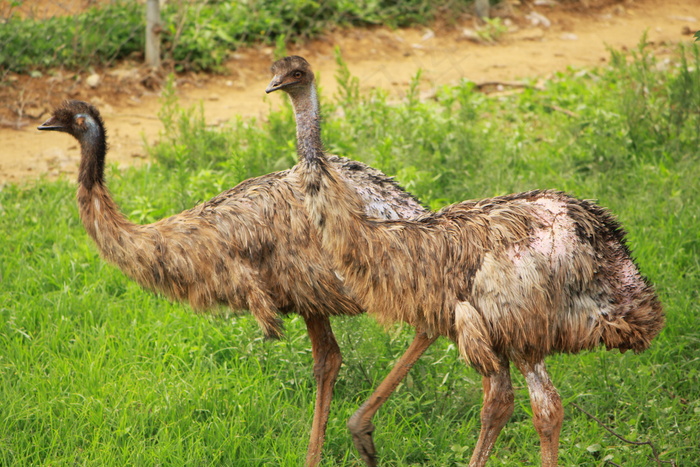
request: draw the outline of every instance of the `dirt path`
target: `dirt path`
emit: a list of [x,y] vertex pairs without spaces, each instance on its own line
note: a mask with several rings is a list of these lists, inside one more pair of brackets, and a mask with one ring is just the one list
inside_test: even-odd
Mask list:
[[[334,76],[336,68],[332,52],[339,46],[352,73],[359,78],[362,90],[381,86],[400,97],[419,68],[423,69],[421,89],[426,90],[466,78],[476,82],[517,80],[522,78],[545,77],[569,67],[588,68],[603,65],[609,58],[608,46],[615,49],[636,47],[645,30],[658,55],[669,54],[677,42],[693,40],[688,32],[700,29],[700,0],[638,0],[617,3],[602,9],[567,12],[560,7],[534,6],[515,12],[512,29],[497,45],[478,44],[465,38],[462,29],[475,27],[471,19],[450,30],[411,29],[394,31],[385,29],[341,31],[288,52],[305,56],[320,74],[324,94],[329,97],[336,92]],[[43,175],[51,177],[75,174],[78,160],[77,144],[71,138],[40,133],[34,128],[47,117],[46,112],[57,102],[70,96],[90,100],[100,107],[109,130],[111,148],[109,158],[120,163],[139,163],[145,160],[143,141],[155,142],[162,128],[156,116],[160,106],[157,94],[143,86],[133,87],[134,76],[143,79],[138,69],[126,67],[105,71],[102,83],[92,90],[83,80],[70,79],[70,89],[60,85],[61,80],[17,80],[14,95],[3,97],[3,109],[22,107],[24,113],[20,119],[5,115],[0,121],[0,183],[15,182]],[[264,91],[269,79],[268,69],[272,59],[272,48],[260,48],[236,53],[228,66],[231,72],[228,76],[190,76],[179,80],[178,89],[181,105],[190,106],[202,100],[207,121],[215,125],[239,115],[264,118],[270,105],[280,103],[279,96],[265,97]],[[525,15],[534,10],[551,22],[550,26],[532,24]]]

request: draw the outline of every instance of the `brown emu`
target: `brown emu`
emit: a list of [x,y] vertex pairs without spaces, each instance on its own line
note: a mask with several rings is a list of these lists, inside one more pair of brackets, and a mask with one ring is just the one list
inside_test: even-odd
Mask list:
[[324,153],[321,143],[313,72],[302,57],[286,57],[272,65],[273,78],[266,92],[281,89],[289,94],[295,108],[299,137],[299,164],[292,170],[305,193],[305,205],[321,236],[321,244],[359,302],[382,322],[404,321],[417,328],[414,343],[366,403],[353,415],[348,424],[361,457],[369,465],[377,465],[371,418],[422,353],[440,335],[455,341],[462,357],[483,376],[484,402],[481,414],[481,431],[469,465],[484,466],[498,435],[512,413],[514,400],[509,367],[511,361],[524,374],[529,390],[534,424],[540,437],[543,466],[553,466],[557,464],[559,434],[563,418],[562,403],[546,371],[544,357],[555,352],[574,353],[603,344],[609,349],[644,351],[663,326],[664,314],[653,288],[639,272],[626,245],[622,228],[604,208],[557,191],[535,191],[455,204],[410,220],[377,220],[366,214],[357,192],[341,178]]
[[[320,460],[334,384],[341,364],[341,355],[330,325],[329,315],[355,315],[365,310],[346,294],[343,284],[320,249],[320,244],[303,205],[303,196],[287,170],[247,180],[192,209],[148,225],[133,225],[119,210],[104,183],[104,165],[107,148],[105,128],[99,112],[91,105],[78,101],[67,101],[38,129],[67,132],[80,142],[81,152],[77,196],[82,222],[104,258],[147,289],[161,293],[172,299],[187,302],[195,309],[202,310],[218,305],[228,306],[235,310],[248,308],[268,337],[279,337],[282,333],[280,315],[293,312],[302,316],[306,323],[314,360],[314,373],[318,386],[310,441],[307,453],[307,465],[317,465]],[[358,189],[358,194],[365,202],[369,215],[390,218],[415,216],[424,211],[418,202],[380,172],[358,162],[332,156],[332,165]]]

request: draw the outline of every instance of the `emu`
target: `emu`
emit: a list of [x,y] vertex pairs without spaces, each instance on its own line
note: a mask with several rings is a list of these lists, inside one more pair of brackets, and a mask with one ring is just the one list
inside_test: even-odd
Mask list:
[[[337,315],[356,315],[364,311],[357,301],[346,293],[344,285],[321,250],[319,238],[315,235],[303,204],[303,194],[291,178],[288,170],[247,180],[196,207],[148,225],[138,225],[130,222],[120,211],[105,184],[104,168],[107,145],[105,126],[98,110],[85,102],[68,101],[54,111],[52,115],[39,129],[69,133],[79,141],[81,149],[77,197],[82,223],[104,258],[146,289],[160,293],[174,300],[188,302],[196,311],[223,305],[235,310],[247,309],[255,318],[266,336],[276,339],[282,335],[281,315],[297,312],[305,321],[311,343],[317,391],[314,414],[306,461],[307,465],[314,466],[320,462],[334,384],[341,364],[341,355],[328,318]],[[388,218],[412,217],[425,211],[420,204],[384,174],[361,163],[331,156],[331,162],[357,189],[370,215]]]
[[383,323],[404,322],[416,328],[416,339],[382,383],[347,423],[358,451],[367,465],[377,466],[377,454],[372,438],[372,417],[424,351],[441,335],[456,342],[460,355],[482,375],[484,395],[480,433],[469,466],[484,466],[498,435],[513,412],[514,398],[510,375],[510,361],[526,377],[533,413],[533,421],[540,438],[542,466],[557,465],[559,433],[563,420],[562,402],[545,368],[545,356],[559,352],[573,353],[603,345],[608,349],[644,351],[664,325],[664,312],[651,284],[640,273],[626,244],[624,230],[609,212],[591,202],[577,199],[559,191],[539,190],[455,204],[411,219],[387,220],[373,218],[364,211],[362,199],[331,164],[322,146],[313,71],[305,59],[292,55],[272,64],[273,77],[266,91],[282,90],[291,97],[298,125],[298,163],[291,172],[304,193],[304,204],[321,238],[321,244],[348,287],[367,311]]

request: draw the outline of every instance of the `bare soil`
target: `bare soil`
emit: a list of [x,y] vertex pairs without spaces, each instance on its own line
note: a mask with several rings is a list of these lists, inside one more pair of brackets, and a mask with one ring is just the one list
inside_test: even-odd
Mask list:
[[[494,44],[472,41],[464,29],[476,30],[474,18],[462,18],[455,24],[396,30],[384,28],[339,30],[301,46],[289,47],[288,52],[306,57],[320,76],[325,96],[336,93],[334,49],[339,47],[353,75],[359,78],[362,91],[377,87],[386,89],[399,99],[418,70],[422,69],[421,90],[427,93],[438,86],[468,79],[478,83],[515,81],[526,78],[546,78],[569,67],[577,69],[603,66],[609,58],[608,48],[621,49],[636,47],[645,31],[658,56],[670,55],[680,41],[690,42],[694,31],[700,29],[700,0],[602,0],[560,5],[539,0],[497,11],[505,18],[510,30]],[[76,174],[79,154],[76,142],[69,136],[39,133],[35,129],[64,98],[75,98],[90,101],[99,107],[106,122],[110,138],[110,160],[125,164],[142,163],[147,159],[143,144],[156,142],[163,127],[157,117],[162,76],[151,72],[137,63],[125,62],[114,68],[95,70],[96,77],[88,79],[91,73],[56,72],[37,78],[9,75],[9,85],[0,85],[0,184],[17,182],[41,176],[55,177]],[[265,96],[273,50],[267,46],[233,52],[224,75],[192,74],[177,76],[177,91],[182,105],[187,107],[202,101],[207,122],[216,126],[237,116],[265,118],[271,106],[278,105],[282,96]],[[53,2],[39,0],[31,3],[35,9],[26,15],[57,14],[52,10],[40,8]],[[533,11],[545,17],[537,22]],[[96,0],[82,0],[85,5],[94,4]]]

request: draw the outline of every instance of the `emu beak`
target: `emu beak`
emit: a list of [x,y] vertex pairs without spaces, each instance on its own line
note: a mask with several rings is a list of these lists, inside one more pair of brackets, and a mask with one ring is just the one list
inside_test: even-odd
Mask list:
[[278,76],[274,76],[273,78],[266,89],[265,92],[269,94],[270,93],[280,89],[286,85],[288,83],[284,83],[281,77]]
[[47,120],[36,128],[39,130],[47,130],[62,131],[66,131],[66,128],[58,122],[56,118],[52,116],[52,117]]

